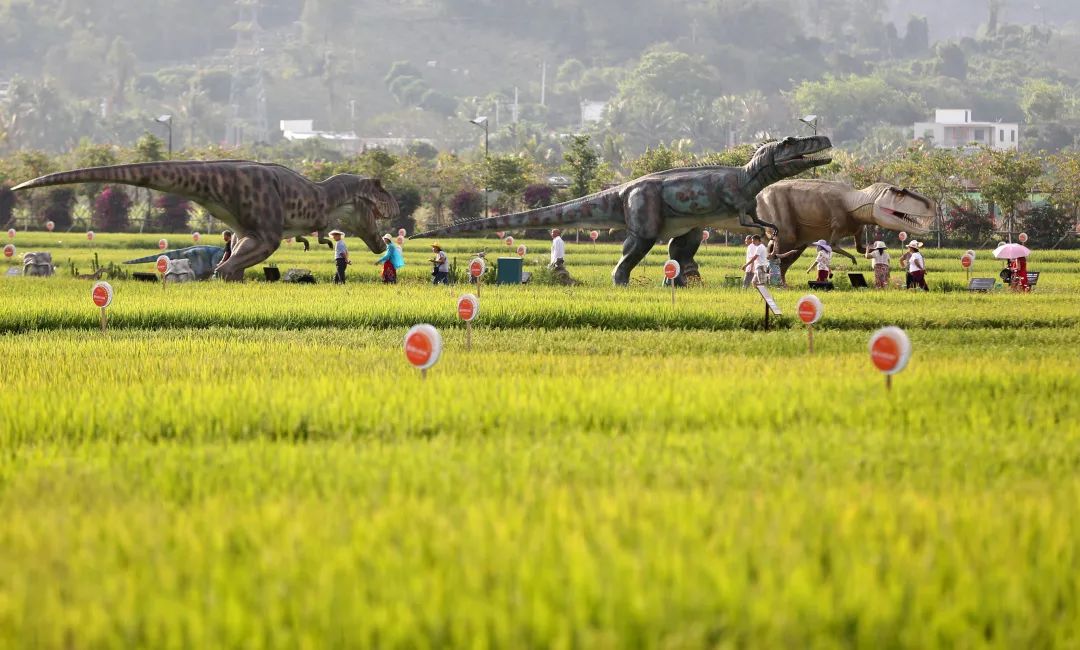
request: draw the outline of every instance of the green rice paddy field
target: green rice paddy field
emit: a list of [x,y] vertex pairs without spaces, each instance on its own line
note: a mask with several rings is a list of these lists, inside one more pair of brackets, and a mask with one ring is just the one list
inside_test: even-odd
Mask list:
[[[332,286],[330,252],[287,245],[272,259],[280,268],[309,267],[321,282],[314,286],[256,282],[161,285],[116,279],[109,331],[102,334],[87,280],[71,278],[68,259],[87,274],[95,252],[103,264],[153,253],[159,235],[99,235],[92,250],[82,236],[18,233],[19,251],[50,249],[60,269],[53,279],[0,276],[0,647],[759,648],[1080,647],[1080,251],[1035,252],[1028,265],[1043,273],[1035,293],[967,294],[958,251],[928,250],[930,294],[842,290],[820,295],[826,311],[808,355],[805,329],[792,318],[800,289],[774,292],[784,314],[762,332],[762,303],[756,293],[722,286],[742,261],[742,248],[713,245],[699,254],[706,285],[671,293],[660,286],[661,246],[639,268],[629,289],[608,286],[617,245],[568,244],[568,267],[583,285],[566,289],[542,283],[547,242],[529,241],[526,270],[538,272],[538,282],[524,287],[485,286],[470,353],[453,305],[464,288],[426,286],[428,252],[420,241],[407,242],[404,281],[394,288],[377,283],[373,256],[354,241],[349,286]],[[906,328],[915,347],[911,363],[887,392],[866,351],[871,332],[892,323]],[[404,330],[418,322],[435,323],[446,337],[443,358],[423,381],[400,350]],[[491,239],[445,242],[460,263],[485,245],[492,257],[505,246]],[[1002,265],[980,250],[973,275],[992,278]],[[806,257],[789,278],[805,280]]]

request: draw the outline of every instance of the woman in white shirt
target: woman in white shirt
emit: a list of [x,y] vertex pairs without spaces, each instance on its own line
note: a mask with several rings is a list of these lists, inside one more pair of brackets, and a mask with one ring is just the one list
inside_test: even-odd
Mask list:
[[921,242],[913,241],[908,246],[911,253],[908,263],[908,271],[911,275],[912,285],[920,288],[925,291],[930,291],[925,280],[925,261],[919,250],[922,246]]
[[818,272],[817,279],[818,282],[828,282],[831,274],[830,263],[831,265],[832,250],[828,243],[824,240],[819,240],[811,244],[818,249],[817,255],[814,261],[806,271],[808,273],[816,267]]
[[876,241],[870,249],[866,252],[865,257],[872,260],[873,264],[875,281],[875,288],[883,289],[888,286],[890,275],[890,256],[888,252],[886,244],[882,241]]

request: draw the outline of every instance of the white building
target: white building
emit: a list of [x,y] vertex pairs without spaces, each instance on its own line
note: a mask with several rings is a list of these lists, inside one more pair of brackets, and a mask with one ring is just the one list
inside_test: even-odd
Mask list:
[[919,122],[914,124],[914,138],[929,140],[936,148],[960,148],[975,145],[983,145],[1000,150],[1018,150],[1019,125],[1015,123],[989,122],[973,122],[971,116],[971,111],[967,109],[935,109],[935,122]]
[[375,149],[404,148],[414,142],[422,142],[434,145],[433,140],[420,138],[366,137],[358,136],[354,131],[342,132],[334,132],[315,130],[313,126],[313,120],[281,120],[279,126],[285,139],[291,141],[300,141],[314,138],[318,138],[335,148],[345,153],[360,153],[368,149]]

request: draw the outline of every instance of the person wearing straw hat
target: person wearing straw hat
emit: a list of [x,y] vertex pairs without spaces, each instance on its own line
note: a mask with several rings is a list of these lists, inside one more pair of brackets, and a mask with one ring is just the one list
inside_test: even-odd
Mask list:
[[866,253],[865,257],[872,260],[873,264],[875,283],[875,288],[882,289],[887,288],[890,276],[890,257],[887,251],[887,245],[881,240],[875,242]]
[[436,242],[431,245],[434,257],[430,260],[433,265],[433,285],[441,284],[449,285],[449,266],[448,257],[439,244]]
[[382,238],[386,245],[386,252],[374,263],[377,265],[382,264],[383,266],[381,277],[384,283],[391,284],[397,284],[397,271],[405,265],[405,263],[400,248],[394,243],[393,238],[390,234],[385,234]]
[[830,245],[825,240],[821,239],[812,244],[818,251],[815,259],[806,271],[807,274],[816,267],[817,269],[817,282],[823,283],[828,282],[831,275],[831,264],[832,250]]
[[334,229],[328,233],[335,242],[335,258],[336,272],[334,280],[334,284],[345,284],[345,279],[346,267],[351,264],[347,247],[344,238],[344,231]]
[[925,261],[921,253],[919,252],[923,244],[913,239],[908,245],[911,254],[908,260],[908,271],[911,277],[911,286],[919,288],[925,291],[930,291],[925,280]]

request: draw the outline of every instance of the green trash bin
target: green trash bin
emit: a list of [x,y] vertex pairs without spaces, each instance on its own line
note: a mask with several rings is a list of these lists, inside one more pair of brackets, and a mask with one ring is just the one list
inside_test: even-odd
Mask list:
[[522,284],[523,259],[519,257],[501,257],[497,259],[497,265],[496,284]]

